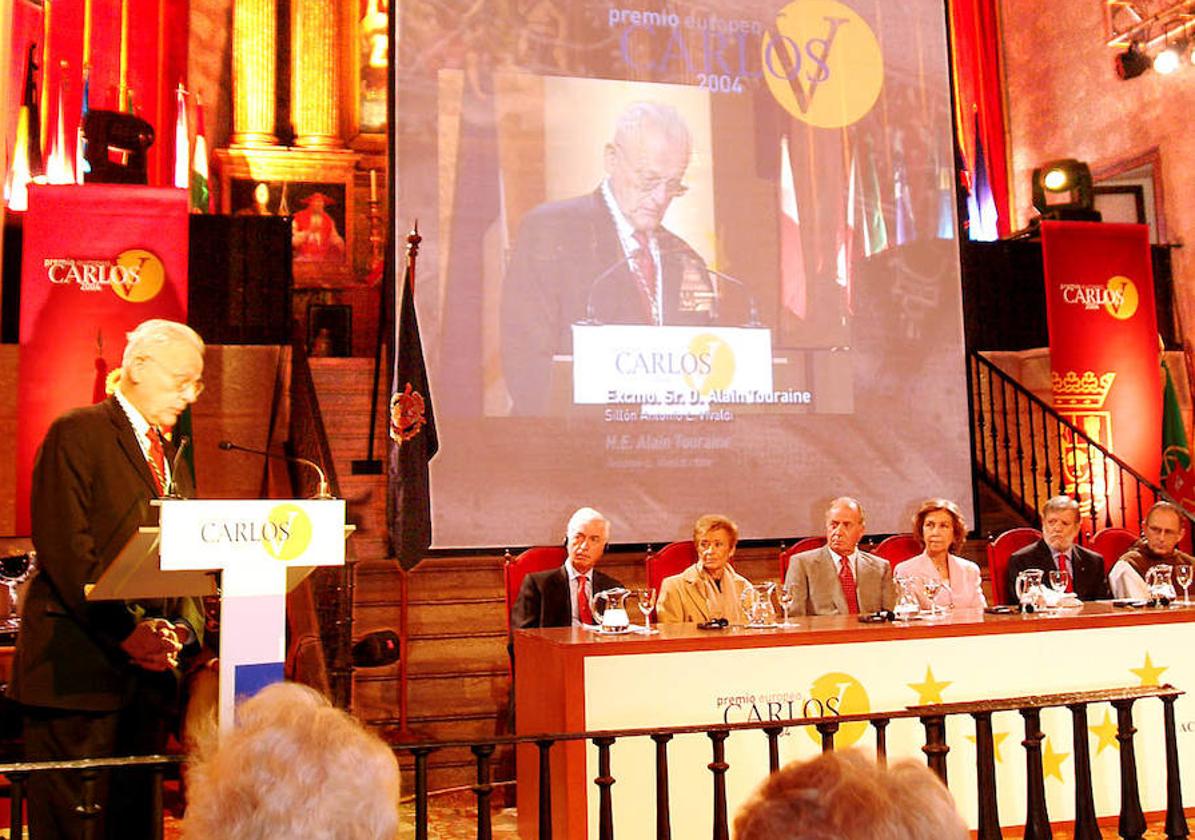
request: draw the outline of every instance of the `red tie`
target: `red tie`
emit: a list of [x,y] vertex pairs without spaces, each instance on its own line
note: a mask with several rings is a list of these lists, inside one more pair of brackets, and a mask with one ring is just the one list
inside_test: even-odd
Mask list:
[[650,250],[648,237],[646,233],[641,231],[635,231],[634,238],[639,247],[633,254],[636,279],[651,323],[656,323],[656,292],[657,280],[655,263]]
[[840,557],[840,561],[839,578],[847,605],[849,614],[857,614],[859,610],[857,600],[857,591],[855,578],[852,572],[848,557]]
[[1060,554],[1056,557],[1059,570],[1068,573],[1068,580],[1065,592],[1073,592],[1074,576],[1071,567],[1072,565],[1068,554]]
[[159,496],[164,492],[165,483],[165,456],[160,434],[155,427],[151,427],[146,431],[146,436],[149,442],[149,454],[148,461]]
[[588,625],[594,625],[594,619],[587,594],[586,577],[580,574],[577,578],[577,613],[579,621],[583,624]]

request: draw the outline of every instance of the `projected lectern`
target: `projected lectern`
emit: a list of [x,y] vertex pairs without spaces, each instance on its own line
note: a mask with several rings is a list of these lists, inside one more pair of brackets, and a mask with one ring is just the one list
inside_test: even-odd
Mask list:
[[89,600],[128,600],[217,594],[215,572],[221,572],[221,605],[219,719],[221,731],[232,727],[236,700],[283,678],[286,626],[286,593],[299,584],[316,566],[344,565],[346,537],[354,528],[346,525],[344,500],[164,500],[160,501],[160,527],[142,526],[87,594]]

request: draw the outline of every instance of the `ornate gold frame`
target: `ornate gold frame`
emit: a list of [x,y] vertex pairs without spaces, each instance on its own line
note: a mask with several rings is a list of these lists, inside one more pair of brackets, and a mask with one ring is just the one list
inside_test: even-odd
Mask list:
[[[344,135],[349,146],[356,150],[372,154],[380,154],[386,151],[385,117],[379,124],[362,127],[361,103],[363,76],[363,19],[362,8],[371,5],[370,0],[352,0],[343,4],[342,31],[342,96],[346,106],[341,110],[345,117]],[[394,0],[374,0],[378,6],[385,6],[387,15],[395,4]],[[385,79],[382,83],[382,95],[385,95]]]

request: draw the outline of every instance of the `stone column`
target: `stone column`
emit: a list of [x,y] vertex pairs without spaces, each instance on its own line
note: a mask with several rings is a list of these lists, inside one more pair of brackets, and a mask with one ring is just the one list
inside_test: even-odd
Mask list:
[[296,146],[310,148],[332,148],[341,146],[339,111],[339,73],[340,57],[338,4],[333,0],[292,0],[291,63],[291,78],[292,88],[291,107]]
[[233,129],[231,139],[232,145],[253,146],[274,145],[278,142],[275,134],[277,23],[275,0],[233,0]]

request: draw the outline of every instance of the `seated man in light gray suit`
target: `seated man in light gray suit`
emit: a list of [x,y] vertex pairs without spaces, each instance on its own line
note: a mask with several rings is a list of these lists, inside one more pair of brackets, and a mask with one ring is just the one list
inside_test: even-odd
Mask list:
[[826,513],[827,545],[814,550],[796,554],[789,561],[785,583],[797,587],[791,611],[795,615],[821,615],[871,613],[882,609],[891,610],[895,602],[891,566],[886,560],[858,550],[857,546],[865,531],[864,513],[859,501],[849,497],[840,497],[832,501]]

